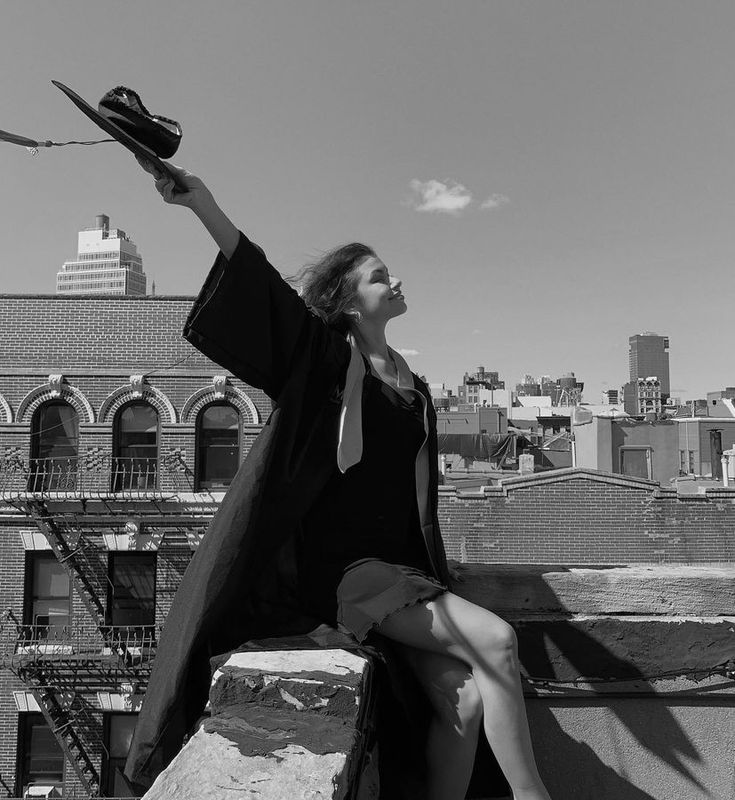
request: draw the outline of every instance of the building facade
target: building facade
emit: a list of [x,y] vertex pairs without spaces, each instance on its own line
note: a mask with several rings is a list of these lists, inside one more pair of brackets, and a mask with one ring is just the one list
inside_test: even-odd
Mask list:
[[127,796],[120,774],[145,689],[160,630],[183,573],[225,491],[271,408],[267,396],[227,374],[192,348],[180,335],[192,297],[12,296],[0,296],[0,508],[0,785],[2,796]]
[[465,373],[463,377],[463,383],[457,387],[457,402],[460,404],[466,404],[481,403],[480,397],[480,393],[483,388],[491,392],[505,389],[505,383],[499,379],[499,373],[485,370],[484,366],[478,366],[476,373]]
[[660,381],[655,375],[628,382],[624,387],[624,406],[626,413],[635,416],[650,414],[662,415],[664,407],[664,400]]
[[97,215],[95,227],[80,231],[78,235],[78,251],[76,259],[65,262],[57,274],[56,285],[57,294],[69,295],[92,294],[108,294],[141,296],[146,294],[147,279],[143,269],[142,259],[134,242],[121,229],[110,229],[108,215]]

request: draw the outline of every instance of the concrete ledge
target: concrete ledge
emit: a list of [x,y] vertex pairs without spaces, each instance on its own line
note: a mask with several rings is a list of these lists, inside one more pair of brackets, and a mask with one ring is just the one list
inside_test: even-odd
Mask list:
[[330,798],[341,800],[361,785],[361,800],[377,798],[377,777],[365,766],[371,762],[365,750],[366,740],[361,734],[371,710],[370,684],[371,668],[368,659],[342,650],[236,652],[216,671],[210,692],[211,715],[145,795],[145,800],[198,800],[202,797],[217,800],[239,796],[266,800]]
[[463,564],[458,567],[464,580],[452,587],[456,593],[484,607],[501,613],[526,611],[555,613],[646,614],[726,615],[735,613],[735,564],[720,566],[689,566],[683,565],[596,567],[571,567],[555,565],[502,565]]
[[[454,586],[457,593],[507,618],[517,630],[529,719],[539,766],[553,798],[569,796],[579,800],[709,800],[730,797],[734,779],[732,753],[735,742],[735,595],[735,567],[648,566],[581,568],[552,565],[459,565],[464,580]],[[371,664],[323,635],[309,638],[332,648],[319,650],[275,650],[274,639],[265,648],[233,653],[215,672],[209,698],[212,714],[150,790],[144,800],[246,797],[261,800],[324,798],[374,800],[378,797],[377,754],[371,747]],[[298,647],[304,642],[295,638],[280,645]]]

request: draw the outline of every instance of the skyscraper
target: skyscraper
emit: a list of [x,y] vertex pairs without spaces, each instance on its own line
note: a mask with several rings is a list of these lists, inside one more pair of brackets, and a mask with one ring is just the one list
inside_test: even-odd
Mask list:
[[110,229],[108,215],[97,215],[95,227],[80,231],[78,235],[78,252],[76,260],[65,261],[57,275],[56,294],[104,294],[145,295],[147,280],[136,246],[121,229]]
[[646,332],[629,337],[629,352],[630,382],[636,384],[641,379],[656,377],[660,383],[661,399],[664,403],[670,394],[669,351],[669,338],[652,332]]

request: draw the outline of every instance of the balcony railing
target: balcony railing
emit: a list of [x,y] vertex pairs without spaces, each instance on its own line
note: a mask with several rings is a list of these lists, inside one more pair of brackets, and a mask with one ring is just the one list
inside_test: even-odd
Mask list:
[[[156,626],[107,626],[100,632],[89,631],[69,626],[47,625],[15,625],[13,630],[7,626],[0,644],[0,666],[15,670],[36,662],[77,662],[96,661],[126,668],[144,667],[150,664],[155,654],[159,630]],[[14,618],[10,613],[6,618],[4,627]]]
[[[38,800],[41,798],[47,798],[50,800],[100,800],[100,795],[91,795],[87,793],[74,793],[58,792],[42,793],[39,785],[37,793],[28,793],[24,795],[15,797],[6,796],[2,796],[2,800]],[[141,797],[113,797],[105,794],[104,800],[141,800]]]
[[188,492],[194,490],[193,473],[179,453],[175,451],[157,458],[139,457],[121,457],[108,453],[93,452],[76,457],[24,459],[18,455],[6,455],[0,459],[0,495],[28,493],[36,495],[62,494],[87,497],[113,493],[128,496],[142,496],[164,492]]

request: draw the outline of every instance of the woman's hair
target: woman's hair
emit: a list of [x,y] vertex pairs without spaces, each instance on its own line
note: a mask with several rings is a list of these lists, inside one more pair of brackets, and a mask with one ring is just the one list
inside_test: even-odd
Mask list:
[[347,332],[351,319],[347,311],[354,299],[357,283],[356,267],[367,257],[376,257],[373,249],[361,243],[351,243],[330,250],[316,261],[305,266],[291,281],[300,286],[302,298],[307,305],[330,326],[343,333]]

